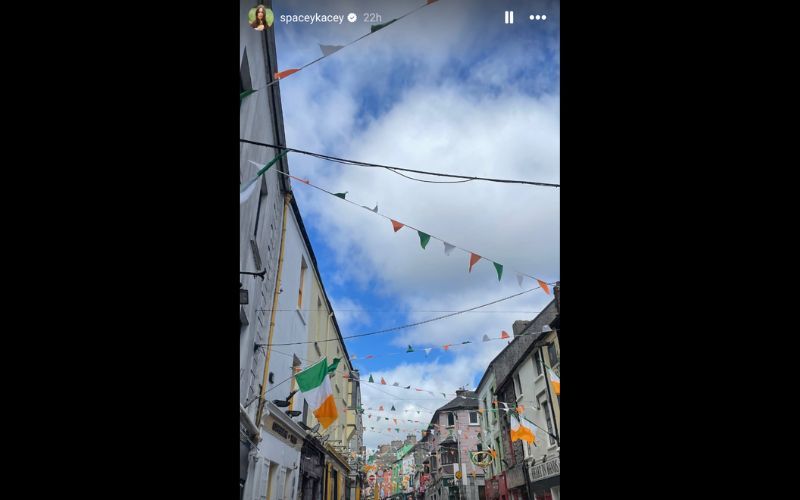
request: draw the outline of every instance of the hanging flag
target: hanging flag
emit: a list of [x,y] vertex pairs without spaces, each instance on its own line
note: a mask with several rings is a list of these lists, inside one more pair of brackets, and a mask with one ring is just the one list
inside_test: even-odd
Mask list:
[[[297,374],[295,378],[299,388],[313,413],[325,430],[338,418],[338,414],[328,375],[329,371],[327,363],[327,358],[323,358],[313,365]],[[336,359],[333,363],[339,364]]]
[[371,33],[373,33],[391,24],[396,21],[398,19],[394,19],[390,21],[385,23],[373,25],[371,27]]
[[442,392],[443,398],[446,398],[446,394],[444,392],[443,394]]
[[540,287],[543,289],[546,294],[550,295],[550,293],[549,288],[547,283],[541,280],[537,279],[537,281]]
[[379,409],[377,410],[380,411],[384,411],[383,405],[380,405]]
[[553,371],[553,370],[548,368],[549,376],[553,389],[556,394],[560,396],[560,379]]
[[426,5],[429,5],[437,1],[438,0],[427,0]]
[[484,410],[485,409],[482,408],[478,409],[478,412],[481,414],[485,413],[484,412]]
[[399,428],[395,428],[396,432],[399,433],[400,432]]
[[516,274],[518,283],[520,287],[522,287],[523,277],[523,275],[519,273]]
[[495,262],[493,263],[498,275],[498,281],[501,281],[502,274],[503,270],[503,266],[502,265]]
[[392,386],[399,387],[399,383],[397,382],[396,382],[391,385],[394,385]]
[[347,192],[342,192],[344,193],[334,193],[334,195],[342,199],[346,199],[346,196]]
[[524,413],[524,406],[522,405],[518,405],[516,409],[517,413],[522,414]]
[[257,177],[251,180],[244,188],[240,193],[240,205],[241,205],[247,202],[255,191],[257,187],[259,187],[258,179]]
[[397,424],[397,419],[393,419],[394,423]]
[[426,246],[430,240],[430,235],[425,233],[421,231],[417,231],[420,239],[420,243],[422,248],[425,249]]
[[505,339],[510,338],[510,336],[506,331],[502,331],[501,335],[501,339]]
[[536,440],[532,429],[523,417],[521,422],[513,413],[510,417],[510,433],[512,442],[519,440],[522,440],[530,444]]
[[405,387],[405,389],[410,389],[411,388],[410,384],[409,386]]
[[454,248],[456,247],[446,242],[443,242],[445,255],[449,256]]
[[334,358],[333,362],[327,369],[327,373],[332,373],[337,369],[338,365],[341,360],[340,358]]
[[334,53],[343,48],[345,46],[331,45],[325,45],[319,44],[319,46],[322,52],[325,57],[329,56]]
[[375,213],[379,212],[378,211],[378,206],[376,203],[376,206],[372,209],[371,210]]
[[370,374],[368,382],[370,383],[374,383],[374,380],[371,374]]
[[276,72],[274,75],[275,80],[279,80],[286,77],[299,71],[299,69],[290,69],[279,72]]
[[489,335],[484,334],[482,341],[485,342],[487,342],[491,340],[488,336]]
[[415,388],[416,391],[423,392],[424,390],[419,388]]
[[256,90],[258,89],[249,89],[240,93],[240,103],[246,97],[258,91]]
[[387,385],[387,384],[383,377],[381,377],[381,385]]
[[391,221],[394,231],[395,232],[399,231],[403,226],[404,228],[404,224],[399,222],[392,219],[389,220]]
[[475,263],[477,263],[481,258],[479,255],[474,253],[470,252],[470,259],[469,272],[471,272],[471,270]]
[[424,348],[424,350],[426,354],[426,356],[429,354],[432,349],[433,348]]
[[446,344],[442,346],[445,351],[449,350],[447,349],[452,345],[450,344]]
[[464,344],[468,344],[473,342],[470,341],[464,341],[463,340],[462,345]]

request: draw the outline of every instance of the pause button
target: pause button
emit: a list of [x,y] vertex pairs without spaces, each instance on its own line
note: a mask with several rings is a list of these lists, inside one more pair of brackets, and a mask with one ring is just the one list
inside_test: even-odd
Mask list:
[[512,11],[505,11],[505,24],[513,24],[514,22],[514,12]]

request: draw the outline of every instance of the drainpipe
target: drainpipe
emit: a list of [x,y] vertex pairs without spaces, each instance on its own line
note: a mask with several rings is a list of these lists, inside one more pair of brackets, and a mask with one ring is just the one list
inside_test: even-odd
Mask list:
[[259,426],[260,424],[265,402],[265,395],[267,387],[269,370],[268,372],[271,353],[271,345],[273,338],[275,323],[275,317],[278,306],[278,296],[280,292],[282,269],[284,255],[286,228],[288,208],[292,197],[292,193],[288,192],[284,195],[283,219],[279,255],[279,259],[270,320],[266,354],[259,405],[257,415],[256,422]]

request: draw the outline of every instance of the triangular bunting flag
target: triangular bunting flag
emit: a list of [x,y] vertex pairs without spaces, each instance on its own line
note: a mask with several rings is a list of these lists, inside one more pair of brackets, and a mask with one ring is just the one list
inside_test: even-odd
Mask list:
[[387,385],[387,384],[383,377],[381,377],[381,385]]
[[378,411],[382,411],[384,410],[382,405],[380,405]]
[[502,265],[495,262],[494,261],[494,266],[496,269],[498,276],[498,281],[501,281],[501,279],[503,271],[503,267]]
[[342,199],[346,199],[346,196],[347,192],[342,192],[344,193],[334,193],[334,195]]
[[430,240],[430,235],[420,231],[417,231],[420,239],[420,243],[422,248],[425,249],[426,246]]
[[399,231],[403,226],[404,228],[404,224],[399,222],[392,219],[389,220],[391,221],[394,231],[395,232]]
[[443,242],[445,255],[449,256],[454,248],[456,247],[446,242]]
[[325,45],[319,44],[319,46],[322,52],[325,57],[329,56],[339,50],[343,48],[343,46],[333,45]]
[[240,93],[240,103],[246,97],[258,91],[256,90],[258,89],[248,89],[250,90],[246,90]]
[[523,275],[519,273],[517,273],[517,280],[520,287],[522,287],[523,277]]
[[502,331],[501,335],[501,339],[505,339],[510,338],[510,336],[506,331]]
[[405,387],[405,389],[410,389],[411,388],[410,384],[409,386]]
[[393,23],[394,22],[398,19],[394,19],[390,21],[385,23],[373,25],[371,27],[371,33],[373,33]]
[[393,419],[394,423],[397,424],[397,419]]
[[473,342],[470,341],[464,341],[463,340],[462,345],[464,344],[468,344]]
[[416,391],[423,392],[424,390],[419,388],[415,388]]
[[275,80],[279,80],[286,77],[299,71],[299,69],[290,69],[279,72],[276,72],[274,75]]
[[488,336],[489,335],[484,334],[483,338],[482,339],[483,342],[487,342],[491,340]]
[[475,263],[476,263],[482,258],[479,255],[474,253],[470,252],[470,259],[469,272],[471,272],[471,270]]
[[414,352],[414,350],[412,346],[410,345],[408,345],[408,348],[406,352],[409,353]]
[[438,0],[427,0],[426,5],[429,5],[437,1]]
[[546,294],[550,295],[550,292],[549,287],[547,283],[541,280],[537,279],[537,281],[539,285],[544,291]]
[[372,209],[371,210],[375,213],[379,212],[378,211],[378,206],[376,203],[376,206]]
[[368,355],[363,359],[372,359],[376,356],[372,355]]
[[426,356],[429,354],[432,349],[433,348],[424,348],[424,350],[426,354]]
[[370,375],[368,381],[370,383],[374,383],[374,380],[371,374]]
[[442,346],[445,351],[449,350],[447,349],[452,345],[450,344],[446,344]]
[[399,387],[399,383],[397,382],[396,382],[391,385],[394,385],[392,386]]

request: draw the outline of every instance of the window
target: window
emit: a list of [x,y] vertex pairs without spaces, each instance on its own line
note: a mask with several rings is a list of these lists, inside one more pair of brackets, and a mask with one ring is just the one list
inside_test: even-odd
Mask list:
[[304,400],[303,407],[303,422],[306,426],[307,425],[309,424],[309,409],[308,402]]
[[475,411],[471,411],[470,413],[469,411],[469,424],[472,425],[479,425],[478,414],[479,413]]
[[550,343],[548,346],[548,351],[550,363],[551,368],[552,367],[558,364],[558,357],[556,347],[555,348],[555,343]]
[[449,412],[447,417],[448,419],[448,426],[454,426],[455,421],[454,414],[455,413]]
[[545,400],[540,403],[545,415],[547,425],[547,429],[549,434],[548,439],[549,444],[551,445],[555,444],[555,440],[553,436],[554,430],[551,418],[549,406]]
[[536,368],[536,372],[537,376],[542,375],[543,369],[542,371],[540,352],[537,350],[534,355],[534,363]]
[[297,308],[302,310],[303,291],[305,274],[307,267],[304,257],[301,257],[301,268],[299,288],[298,297],[298,303]]
[[521,383],[519,375],[519,373],[515,373],[513,377],[515,387],[515,391],[517,396],[517,401],[521,400],[523,396],[522,391]]

